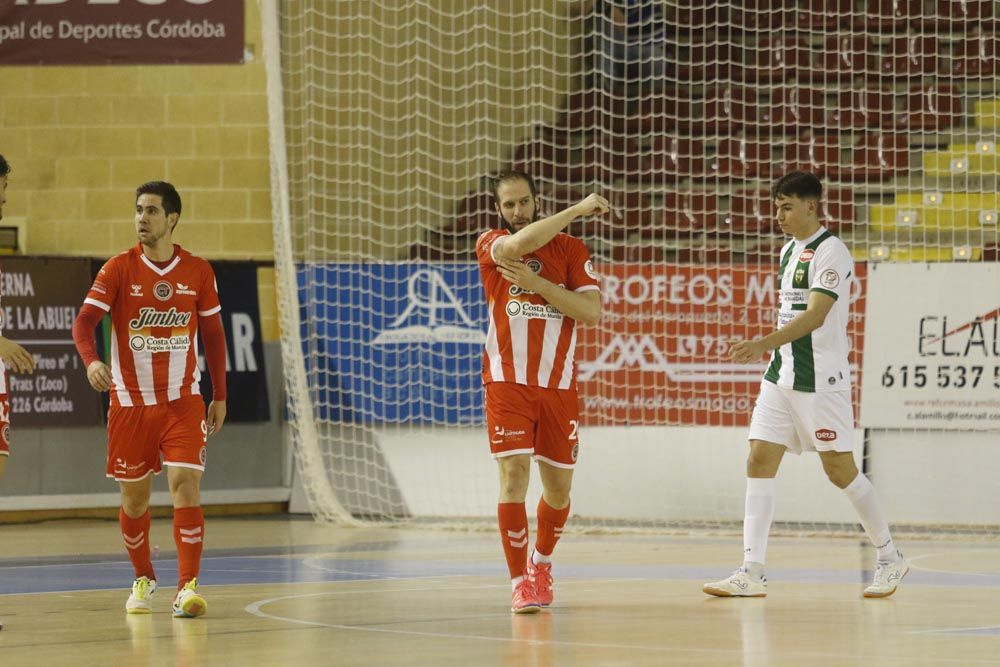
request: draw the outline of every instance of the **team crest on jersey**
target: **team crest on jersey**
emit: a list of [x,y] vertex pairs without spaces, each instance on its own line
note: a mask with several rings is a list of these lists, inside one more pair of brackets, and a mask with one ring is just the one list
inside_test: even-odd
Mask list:
[[796,269],[794,276],[794,281],[799,284],[804,279],[805,271],[804,269]]
[[799,256],[798,261],[804,263],[811,261],[815,254],[815,250],[806,248]]
[[155,284],[153,288],[154,294],[156,298],[162,301],[167,301],[173,296],[174,290],[173,286],[168,281],[160,281]]
[[536,258],[532,257],[524,262],[527,267],[532,270],[532,272],[536,274],[540,274],[543,268],[541,261]]
[[840,281],[840,275],[833,269],[828,269],[821,274],[819,281],[822,286],[832,289],[838,286]]

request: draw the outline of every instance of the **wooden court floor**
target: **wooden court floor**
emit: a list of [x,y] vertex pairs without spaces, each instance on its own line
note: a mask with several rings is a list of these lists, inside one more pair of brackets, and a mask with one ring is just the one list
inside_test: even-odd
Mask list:
[[169,609],[175,571],[169,522],[154,519],[152,538],[163,549],[155,562],[162,589],[155,598],[152,616],[127,616],[122,610],[132,578],[114,521],[76,521],[0,526],[0,667],[126,667],[165,666],[448,665],[508,667],[690,665],[750,667],[1000,665],[1000,541],[900,541],[913,569],[893,598],[865,601],[860,595],[873,563],[871,550],[855,539],[773,538],[769,552],[769,596],[765,599],[716,599],[701,594],[700,583],[724,577],[739,563],[741,539],[650,535],[565,535],[555,555],[556,599],[552,608],[534,616],[512,616],[498,537],[491,533],[421,529],[337,529],[298,518],[209,519],[201,580],[210,609],[203,619],[172,619]]

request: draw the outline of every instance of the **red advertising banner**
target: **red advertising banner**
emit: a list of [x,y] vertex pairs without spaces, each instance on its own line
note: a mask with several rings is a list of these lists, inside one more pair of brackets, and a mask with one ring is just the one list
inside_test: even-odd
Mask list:
[[0,64],[42,65],[47,64],[239,63],[243,61],[244,41],[244,0],[0,0]]
[[[578,377],[584,423],[591,425],[686,425],[747,426],[768,360],[752,365],[731,362],[728,352],[732,340],[755,338],[774,330],[777,318],[777,266],[762,265],[738,265],[723,267],[684,265],[615,264],[597,267],[602,277],[603,318],[600,327],[580,327],[578,345]],[[866,265],[857,264],[851,311],[852,364],[856,394],[859,386],[864,309],[863,288]]]

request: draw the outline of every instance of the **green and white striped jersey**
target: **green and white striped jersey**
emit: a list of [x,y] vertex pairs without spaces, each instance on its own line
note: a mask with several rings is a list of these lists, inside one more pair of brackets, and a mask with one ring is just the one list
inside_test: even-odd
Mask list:
[[803,241],[793,239],[783,246],[778,277],[779,296],[778,329],[784,326],[807,308],[810,291],[818,291],[835,298],[836,302],[821,326],[809,334],[775,350],[763,379],[784,387],[805,392],[827,392],[848,390],[851,386],[849,359],[850,346],[847,330],[849,318],[849,305],[854,266],[853,258],[843,242],[822,227],[814,234]]

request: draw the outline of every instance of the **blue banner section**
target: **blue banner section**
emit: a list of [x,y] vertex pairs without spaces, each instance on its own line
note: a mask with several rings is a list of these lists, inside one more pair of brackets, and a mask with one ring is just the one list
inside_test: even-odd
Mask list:
[[374,264],[324,264],[298,267],[304,354],[319,419],[343,422],[470,425],[483,423],[482,358],[488,316],[476,263],[378,263]]

